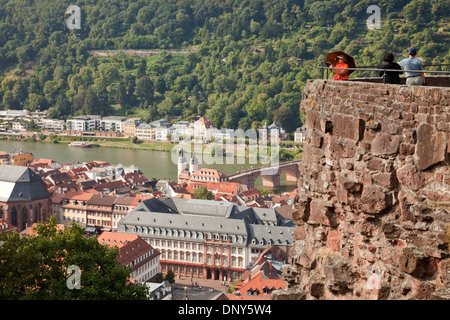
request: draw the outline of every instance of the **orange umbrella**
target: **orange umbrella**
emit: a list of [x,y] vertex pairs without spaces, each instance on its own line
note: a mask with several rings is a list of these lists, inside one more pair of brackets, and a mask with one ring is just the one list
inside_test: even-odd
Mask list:
[[[328,62],[334,65],[336,65],[338,61],[338,56],[342,56],[344,60],[348,65],[349,68],[356,68],[356,64],[353,57],[349,55],[342,51],[338,51],[334,52],[328,53],[325,61],[325,65],[329,66]],[[347,75],[350,75],[355,70],[349,70]]]

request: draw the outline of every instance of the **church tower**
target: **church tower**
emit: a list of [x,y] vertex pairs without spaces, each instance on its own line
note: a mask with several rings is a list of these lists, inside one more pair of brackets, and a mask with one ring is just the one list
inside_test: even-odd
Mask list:
[[189,170],[191,177],[193,173],[194,173],[199,170],[198,160],[195,156],[195,154],[193,154],[190,160],[189,166]]
[[182,151],[181,149],[180,155],[178,159],[178,175],[179,177],[181,173],[187,169],[187,161],[184,155],[183,149]]

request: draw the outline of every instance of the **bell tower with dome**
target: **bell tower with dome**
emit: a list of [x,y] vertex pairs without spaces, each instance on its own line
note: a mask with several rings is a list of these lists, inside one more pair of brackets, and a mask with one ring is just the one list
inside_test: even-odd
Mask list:
[[193,154],[190,160],[189,167],[189,171],[190,175],[191,175],[197,171],[198,171],[199,167],[198,163],[198,159],[195,156],[195,154]]

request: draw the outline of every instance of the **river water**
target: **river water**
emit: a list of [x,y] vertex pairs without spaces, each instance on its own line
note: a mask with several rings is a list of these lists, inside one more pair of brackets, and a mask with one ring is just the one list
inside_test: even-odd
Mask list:
[[[89,162],[94,160],[105,161],[114,165],[121,164],[124,166],[129,166],[133,165],[139,168],[147,178],[166,179],[177,181],[177,171],[176,156],[172,156],[171,152],[145,150],[125,149],[103,147],[87,148],[77,148],[69,147],[65,144],[40,143],[0,140],[0,151],[12,152],[15,150],[21,150],[32,153],[35,158],[43,158],[52,159],[62,164],[68,163],[73,161],[84,162]],[[214,168],[226,174],[231,174],[243,170],[259,166],[250,164],[245,160],[238,161],[238,158],[231,159],[227,165],[225,159],[223,164],[217,163],[209,164],[199,156],[199,168]],[[263,188],[273,192],[291,191],[296,188],[296,184],[292,182],[286,182],[284,174],[282,174],[281,179],[282,186],[278,188]],[[258,178],[255,184],[255,188],[262,189],[262,184],[261,178]],[[237,162],[246,162],[241,164]]]

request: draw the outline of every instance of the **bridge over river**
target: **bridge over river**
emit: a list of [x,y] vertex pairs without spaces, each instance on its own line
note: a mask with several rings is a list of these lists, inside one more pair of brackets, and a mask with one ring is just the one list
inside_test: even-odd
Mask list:
[[299,166],[300,160],[293,161],[281,163],[277,165],[267,166],[251,169],[240,171],[234,174],[228,175],[229,182],[235,182],[247,185],[251,188],[253,188],[255,184],[256,179],[261,176],[263,185],[263,187],[271,187],[271,188],[280,186],[280,176],[284,171],[286,175],[286,181],[297,181],[300,175]]

